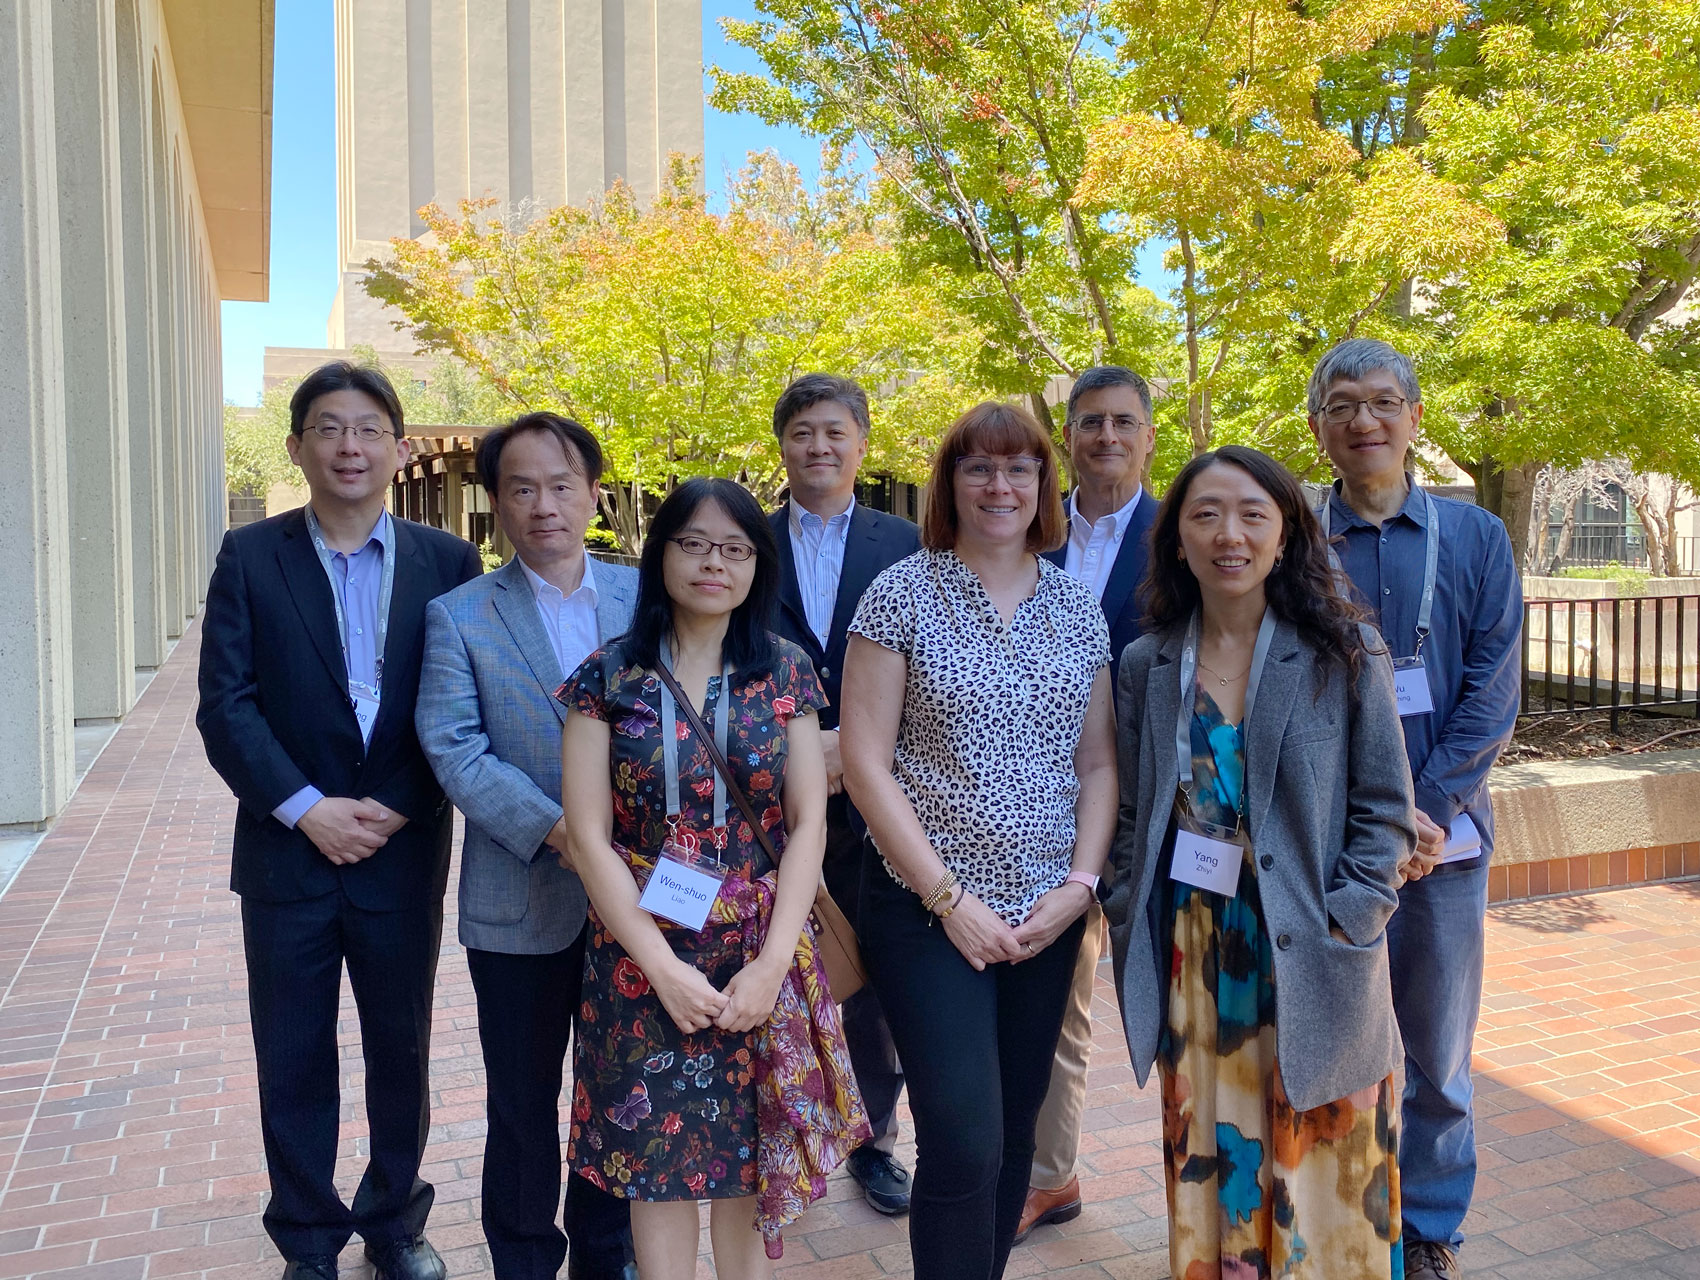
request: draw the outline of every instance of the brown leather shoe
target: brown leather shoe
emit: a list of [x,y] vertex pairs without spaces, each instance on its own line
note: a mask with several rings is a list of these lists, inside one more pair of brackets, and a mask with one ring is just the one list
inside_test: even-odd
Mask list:
[[1409,1240],[1404,1246],[1405,1280],[1461,1280],[1462,1276],[1456,1253],[1450,1246],[1427,1241]]
[[1052,1190],[1029,1187],[1014,1243],[1022,1243],[1036,1226],[1066,1222],[1078,1217],[1083,1212],[1078,1177],[1074,1176],[1063,1188]]

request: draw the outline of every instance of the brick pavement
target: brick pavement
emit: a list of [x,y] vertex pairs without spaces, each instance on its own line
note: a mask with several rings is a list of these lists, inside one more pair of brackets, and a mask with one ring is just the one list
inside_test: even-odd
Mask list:
[[[38,1276],[64,1280],[259,1280],[281,1269],[258,1223],[265,1190],[235,901],[225,888],[232,801],[206,764],[192,722],[198,627],[191,629],[0,903],[0,1280]],[[1482,1176],[1466,1259],[1476,1280],[1593,1276],[1700,1277],[1700,883],[1679,883],[1494,908],[1480,1057]],[[1116,1025],[1112,989],[1102,981],[1082,1159],[1087,1211],[1071,1225],[1041,1228],[1012,1258],[1011,1277],[1053,1275],[1092,1280],[1153,1280],[1166,1274],[1158,1112],[1152,1091],[1136,1089]],[[477,1217],[483,1098],[471,990],[450,919],[440,982],[433,1053],[434,1121],[427,1174],[439,1191],[430,1233],[458,1278],[488,1273]],[[908,1271],[904,1226],[869,1211],[843,1176],[787,1241],[786,1280],[867,1280]],[[343,1186],[352,1189],[364,1146],[352,1005],[345,1005]]]

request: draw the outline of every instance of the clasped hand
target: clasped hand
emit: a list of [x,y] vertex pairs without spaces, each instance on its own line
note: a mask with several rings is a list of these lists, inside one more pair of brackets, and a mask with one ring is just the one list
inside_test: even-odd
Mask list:
[[1412,852],[1399,864],[1400,885],[1420,879],[1438,866],[1443,855],[1447,836],[1447,832],[1418,809],[1415,814],[1418,837],[1417,842]]
[[351,865],[370,856],[387,843],[388,838],[405,825],[407,818],[371,798],[324,797],[312,805],[297,821],[297,828],[307,836],[326,858],[336,865]]
[[785,970],[759,959],[736,972],[724,990],[716,989],[697,968],[678,960],[650,981],[664,1008],[683,1032],[696,1033],[713,1026],[732,1033],[748,1032],[761,1025],[772,1015]]
[[1017,963],[1033,958],[1047,947],[1086,910],[1091,895],[1083,884],[1067,883],[1043,895],[1023,922],[1012,928],[975,896],[965,891],[956,907],[942,922],[948,937],[975,970],[982,970],[989,964],[1001,962]]

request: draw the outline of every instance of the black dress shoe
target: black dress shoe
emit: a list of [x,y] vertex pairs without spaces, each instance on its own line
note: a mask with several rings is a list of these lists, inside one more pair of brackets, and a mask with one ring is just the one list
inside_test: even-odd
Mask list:
[[888,1215],[907,1213],[910,1207],[910,1175],[892,1156],[871,1146],[862,1146],[853,1151],[846,1160],[846,1169],[862,1188],[868,1204],[879,1212]]
[[446,1280],[446,1266],[439,1255],[422,1234],[411,1238],[405,1238],[376,1245],[369,1242],[365,1245],[365,1256],[374,1268],[374,1280]]
[[338,1272],[338,1261],[335,1255],[309,1255],[288,1261],[283,1273],[282,1280],[337,1280]]

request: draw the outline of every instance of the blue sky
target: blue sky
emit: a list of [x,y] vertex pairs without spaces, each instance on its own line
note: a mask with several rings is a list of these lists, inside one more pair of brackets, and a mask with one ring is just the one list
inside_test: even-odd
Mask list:
[[[224,397],[243,405],[259,402],[265,346],[323,346],[325,325],[337,284],[336,240],[335,103],[332,0],[291,0],[276,7],[270,293],[268,303],[222,303]],[[818,174],[818,145],[794,130],[769,127],[751,117],[729,116],[705,109],[705,177],[710,190],[721,188],[725,172],[737,170],[749,150],[771,147],[798,165],[807,181]],[[704,65],[760,71],[760,63],[745,50],[727,44],[718,25],[720,16],[755,17],[750,0],[704,4]]]

